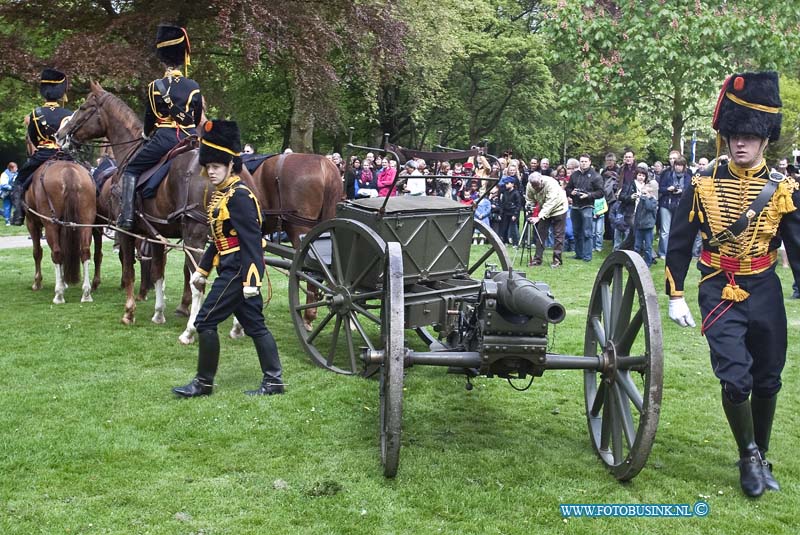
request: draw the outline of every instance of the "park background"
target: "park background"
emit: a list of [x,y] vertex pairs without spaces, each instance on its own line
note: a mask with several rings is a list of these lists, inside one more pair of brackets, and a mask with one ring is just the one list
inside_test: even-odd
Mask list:
[[43,67],[57,67],[70,75],[69,97],[74,108],[86,96],[91,78],[143,113],[147,83],[163,73],[154,53],[155,26],[166,21],[188,28],[192,52],[189,74],[202,86],[210,117],[231,117],[239,122],[245,140],[261,151],[342,152],[352,130],[354,142],[375,146],[386,132],[391,142],[413,148],[429,148],[436,143],[463,148],[486,139],[495,155],[510,150],[524,159],[548,157],[553,164],[587,151],[599,165],[605,152],[633,148],[640,160],[664,160],[670,147],[680,147],[691,162],[693,138],[697,140],[695,157],[716,155],[710,120],[721,82],[733,71],[779,69],[784,109],[782,140],[768,148],[768,159],[792,155],[800,124],[800,60],[797,37],[800,32],[800,4],[794,2],[671,0],[624,1],[528,0],[358,0],[286,0],[282,2],[238,0],[173,0],[167,4],[153,0],[73,0],[55,4],[44,0],[4,1],[0,7],[0,157],[22,159],[24,152],[22,119],[38,102],[38,75]]
[[[664,318],[665,378],[661,424],[648,464],[632,483],[619,484],[605,471],[588,442],[580,372],[548,372],[526,393],[516,393],[501,380],[477,379],[475,391],[466,392],[463,379],[436,369],[411,369],[406,383],[403,445],[398,479],[384,480],[378,454],[377,383],[313,368],[301,350],[289,320],[285,278],[272,271],[274,297],[265,314],[281,348],[289,385],[286,397],[253,400],[241,394],[258,383],[258,367],[250,341],[223,341],[218,389],[211,398],[180,402],[169,391],[193,374],[197,348],[177,345],[183,319],[170,317],[164,326],[147,322],[150,301],[141,305],[138,323],[131,328],[119,324],[124,296],[117,286],[120,270],[108,243],[103,283],[92,304],[79,304],[79,289],[70,288],[64,307],[51,304],[52,272],[45,269],[45,290],[30,292],[33,268],[29,248],[1,250],[0,311],[7,342],[1,356],[0,533],[610,533],[661,533],[796,532],[800,462],[796,453],[799,426],[797,352],[800,303],[787,299],[790,349],[770,456],[784,490],[751,502],[739,492],[733,441],[720,409],[718,384],[710,372],[706,345],[698,330],[680,330]],[[683,142],[686,155],[694,132],[698,136],[697,157],[715,155],[710,120],[720,83],[729,72],[779,68],[784,111],[783,136],[769,151],[770,162],[794,149],[800,113],[797,41],[800,7],[794,3],[671,1],[621,2],[407,1],[385,2],[332,0],[324,2],[175,1],[168,4],[143,0],[48,2],[34,0],[0,5],[0,149],[4,158],[23,159],[23,118],[38,102],[37,80],[41,67],[54,66],[71,74],[70,105],[78,107],[94,78],[142,111],[146,83],[162,73],[151,48],[156,24],[165,21],[186,25],[193,43],[190,75],[201,83],[212,115],[239,120],[244,138],[264,153],[288,147],[317,153],[343,149],[352,125],[355,141],[375,145],[386,131],[392,141],[409,147],[466,146],[488,138],[491,152],[559,160],[585,151],[597,156],[629,146],[650,163]],[[589,293],[603,253],[590,264],[567,262],[557,277],[548,269],[528,272],[548,282],[567,309],[568,319],[553,332],[552,352],[580,353]],[[562,519],[559,503],[693,503],[699,499],[711,504],[709,517],[685,519]],[[177,305],[181,262],[170,259],[168,304]],[[691,272],[689,301],[697,318],[692,292],[698,278]],[[658,289],[663,279],[661,265],[651,269]],[[787,296],[791,275],[779,268]]]

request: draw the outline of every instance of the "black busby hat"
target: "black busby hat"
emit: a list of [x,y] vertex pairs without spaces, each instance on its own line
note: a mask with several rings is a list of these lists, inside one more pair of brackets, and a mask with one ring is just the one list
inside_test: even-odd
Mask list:
[[56,101],[61,99],[67,91],[67,80],[65,74],[57,70],[50,68],[46,68],[41,72],[40,93],[43,98],[49,101]]
[[717,130],[721,136],[726,138],[735,134],[745,134],[754,135],[772,142],[779,140],[782,118],[780,110],[782,104],[779,93],[778,75],[775,71],[734,74],[726,79],[722,86],[713,118],[713,128]]
[[226,165],[232,161],[236,164],[237,162],[241,162],[241,145],[239,128],[236,122],[223,120],[213,120],[205,123],[203,136],[200,141],[199,164],[204,166],[210,163],[221,163]]
[[190,44],[185,28],[168,25],[159,25],[157,30],[156,43],[156,53],[160,61],[172,67],[189,64]]

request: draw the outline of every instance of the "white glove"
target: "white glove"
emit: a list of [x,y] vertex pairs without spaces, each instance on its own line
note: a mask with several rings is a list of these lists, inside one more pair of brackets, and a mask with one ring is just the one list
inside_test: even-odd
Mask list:
[[670,319],[682,327],[695,327],[695,322],[684,298],[669,299],[669,310],[668,312]]
[[204,287],[207,282],[207,278],[199,271],[195,271],[192,275],[190,279],[190,284],[196,288],[196,289],[200,290]]
[[246,300],[248,298],[254,297],[260,293],[260,288],[256,286],[245,286],[243,289],[243,294]]

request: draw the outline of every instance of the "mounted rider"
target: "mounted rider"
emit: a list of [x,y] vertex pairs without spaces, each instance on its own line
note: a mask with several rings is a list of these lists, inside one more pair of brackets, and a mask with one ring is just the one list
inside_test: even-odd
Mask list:
[[140,175],[157,164],[165,154],[187,137],[196,135],[196,125],[201,121],[203,104],[199,84],[182,73],[179,68],[189,66],[190,43],[185,28],[160,24],[157,31],[156,42],[156,54],[166,68],[164,77],[151,82],[148,87],[148,102],[145,112],[143,131],[145,143],[127,164],[122,175],[121,210],[117,223],[121,229],[132,230],[134,222],[134,196],[137,180]]
[[34,151],[20,169],[14,184],[13,197],[15,212],[11,224],[21,226],[24,219],[22,201],[31,183],[34,172],[45,162],[55,157],[63,159],[71,159],[68,154],[61,152],[61,148],[57,142],[55,135],[65,119],[72,115],[72,111],[62,106],[62,100],[66,102],[66,93],[68,82],[65,74],[52,68],[46,68],[41,72],[40,83],[40,94],[45,100],[44,104],[34,109],[25,119],[27,126],[27,136],[30,143],[36,147]]

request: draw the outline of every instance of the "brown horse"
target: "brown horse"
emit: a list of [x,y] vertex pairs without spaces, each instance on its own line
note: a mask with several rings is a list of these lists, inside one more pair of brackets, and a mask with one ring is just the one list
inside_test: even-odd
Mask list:
[[[200,175],[197,150],[179,155],[174,159],[168,174],[158,188],[154,198],[144,199],[133,234],[151,235],[154,231],[163,238],[181,238],[187,251],[184,268],[184,293],[178,312],[185,314],[191,303],[188,326],[179,339],[183,343],[193,342],[194,320],[202,299],[202,293],[193,293],[187,280],[193,271],[206,241],[207,231],[205,204],[209,198],[207,181]],[[104,137],[108,139],[116,161],[123,165],[140,145],[142,125],[137,115],[119,98],[103,89],[97,82],[90,82],[90,93],[85,101],[58,134],[59,138],[79,143]],[[121,321],[128,325],[134,323],[136,304],[133,291],[134,275],[134,236],[120,232],[119,239],[123,284],[126,291],[125,311]],[[163,245],[152,244],[152,277],[156,291],[155,312],[152,318],[153,323],[164,323],[164,274],[167,256]],[[98,200],[101,211],[111,222],[115,221],[119,211],[119,173],[105,184]]]
[[[74,162],[53,160],[46,162],[34,173],[31,185],[26,193],[25,201],[29,208],[26,224],[32,241],[35,272],[32,290],[39,290],[42,286],[41,260],[42,256],[41,233],[44,226],[45,237],[51,250],[51,259],[55,268],[55,295],[52,303],[59,304],[64,303],[64,292],[68,284],[80,282],[80,266],[84,271],[81,302],[91,302],[92,286],[89,279],[89,269],[92,229],[89,225],[95,223],[96,211],[96,197],[94,184],[87,170]],[[73,227],[68,224],[88,225],[84,227]]]
[[[329,160],[322,155],[299,153],[289,153],[269,158],[254,171],[253,178],[259,193],[259,202],[267,214],[264,220],[264,232],[269,235],[281,230],[285,230],[295,250],[299,249],[301,237],[318,223],[334,217],[337,203],[343,198],[343,184],[338,168]],[[310,331],[310,323],[316,318],[316,309],[307,309],[304,315],[306,327]],[[307,294],[307,302],[313,302],[310,290]]]

